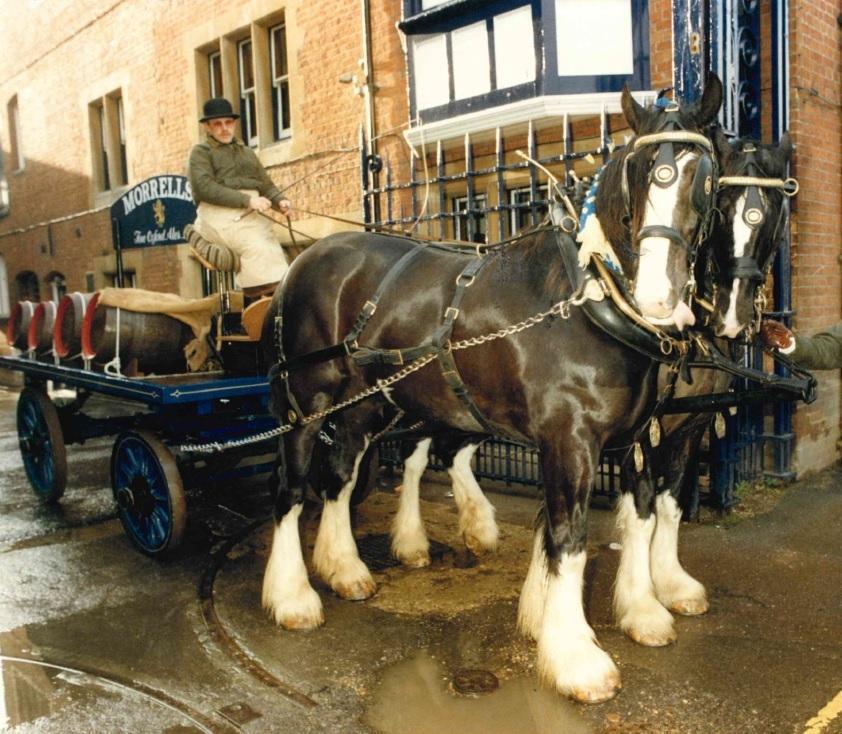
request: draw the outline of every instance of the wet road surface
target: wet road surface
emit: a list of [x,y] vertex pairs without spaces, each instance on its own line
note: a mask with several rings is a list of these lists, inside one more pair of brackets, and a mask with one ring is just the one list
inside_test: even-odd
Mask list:
[[[590,622],[623,674],[624,689],[614,701],[591,707],[574,704],[539,686],[533,669],[534,645],[516,636],[517,595],[528,565],[535,499],[491,493],[501,527],[500,551],[478,559],[466,553],[457,535],[456,516],[445,485],[430,481],[423,488],[423,517],[436,547],[431,567],[413,571],[390,564],[384,541],[397,500],[389,485],[378,490],[358,509],[354,531],[381,590],[365,603],[344,602],[314,583],[325,606],[326,626],[308,633],[285,633],[269,623],[259,607],[261,577],[271,536],[269,499],[260,480],[229,487],[205,487],[188,493],[189,525],[184,549],[171,562],[159,563],[134,551],[117,519],[108,479],[109,438],[68,447],[69,486],[59,506],[42,506],[28,485],[18,452],[14,413],[17,391],[0,388],[0,727],[17,732],[381,732],[385,734],[565,732],[745,732],[842,733],[842,466],[788,488],[771,512],[737,522],[712,520],[682,527],[681,556],[688,570],[707,585],[712,609],[703,618],[678,618],[678,644],[660,650],[637,646],[614,628],[611,616],[611,589],[619,554],[609,546],[614,537],[612,513],[600,508],[592,512],[586,599]],[[457,691],[471,671],[483,671],[490,691],[466,696]],[[307,509],[304,538],[312,544],[319,507]]]

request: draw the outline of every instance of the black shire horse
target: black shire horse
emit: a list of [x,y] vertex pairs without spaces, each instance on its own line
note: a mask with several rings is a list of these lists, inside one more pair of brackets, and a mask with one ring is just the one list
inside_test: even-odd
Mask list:
[[[602,447],[609,441],[628,441],[647,420],[656,400],[658,363],[605,334],[576,306],[558,310],[527,328],[456,350],[458,343],[519,324],[570,297],[573,289],[562,263],[557,230],[546,228],[534,231],[514,245],[486,253],[482,259],[397,237],[358,232],[329,235],[294,261],[274,301],[274,312],[283,318],[281,346],[286,364],[273,384],[274,410],[286,420],[291,410],[308,418],[284,437],[278,459],[274,539],[263,582],[262,603],[277,623],[289,629],[311,629],[323,623],[322,603],[309,582],[297,526],[306,489],[316,478],[324,504],[313,556],[314,571],[344,599],[365,599],[376,591],[371,574],[358,555],[350,524],[349,501],[369,439],[384,428],[397,405],[411,418],[469,433],[497,433],[532,443],[539,448],[546,491],[531,563],[519,605],[519,629],[537,640],[540,676],[562,693],[590,703],[612,698],[620,687],[620,673],[586,621],[582,603],[589,493]],[[638,137],[606,166],[596,200],[596,213],[644,317],[669,329],[693,324],[693,315],[685,301],[700,222],[709,212],[712,200],[700,201],[697,171],[710,171],[709,143],[699,132],[713,120],[721,104],[721,82],[711,76],[697,105],[643,108],[624,90],[622,111]],[[393,350],[423,345],[450,320],[454,329],[436,355],[444,370],[431,363],[416,370],[382,362],[403,357]],[[324,412],[364,393],[379,397],[353,402],[331,416],[335,429],[327,442],[320,435]],[[455,370],[471,399],[471,406],[452,389]],[[389,349],[380,362],[368,359],[373,348]],[[354,327],[363,313],[369,317],[362,333]],[[323,349],[324,362],[302,356]],[[461,304],[454,306],[454,293],[461,289]],[[385,383],[399,371],[406,379]],[[380,287],[392,273],[390,288]]]
[[[622,554],[615,587],[614,608],[618,624],[630,638],[644,645],[661,646],[676,640],[671,611],[686,616],[706,613],[708,604],[705,587],[682,568],[676,553],[681,512],[679,495],[688,471],[697,466],[700,440],[711,420],[711,415],[680,414],[664,416],[662,443],[651,452],[651,466],[639,473],[627,464],[623,470],[625,492],[619,501],[618,524],[622,537]],[[780,241],[786,217],[785,195],[794,195],[798,184],[792,179],[785,180],[792,146],[786,133],[778,146],[763,145],[754,141],[738,140],[731,144],[720,132],[714,137],[721,171],[716,203],[719,214],[712,230],[706,258],[701,258],[699,279],[703,294],[714,305],[709,325],[717,336],[731,339],[756,333],[762,308],[762,288]],[[677,382],[676,398],[725,391],[733,378],[719,370],[692,369],[692,383]],[[717,345],[724,352],[728,345],[720,338]],[[660,379],[667,379],[664,367]],[[664,478],[659,487],[658,475]]]

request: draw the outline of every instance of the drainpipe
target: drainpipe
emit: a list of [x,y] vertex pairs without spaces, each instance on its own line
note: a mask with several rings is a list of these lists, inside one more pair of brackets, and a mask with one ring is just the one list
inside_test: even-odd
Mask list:
[[[375,108],[374,94],[376,89],[373,79],[373,73],[371,39],[370,0],[361,0],[363,57],[361,61],[363,79],[362,88],[365,112],[365,124],[367,155],[366,161],[367,169],[370,174],[371,188],[379,188],[379,174],[382,164],[377,154]],[[379,197],[375,196],[373,200],[373,217],[375,221],[380,221],[380,214]]]

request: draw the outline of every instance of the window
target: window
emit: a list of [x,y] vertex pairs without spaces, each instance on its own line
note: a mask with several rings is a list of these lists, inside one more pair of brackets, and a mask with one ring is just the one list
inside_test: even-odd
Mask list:
[[197,104],[200,110],[205,100],[211,97],[226,97],[240,115],[238,137],[251,147],[265,147],[292,137],[292,121],[295,114],[293,95],[295,67],[294,56],[290,49],[289,25],[281,11],[268,16],[251,21],[248,25],[235,28],[197,48],[194,56],[197,78]]
[[119,170],[120,176],[119,185],[126,185],[128,182],[127,170],[128,172],[126,149],[126,137],[124,115],[122,99],[120,96],[116,101],[116,105],[118,118],[119,143],[120,163]]
[[209,98],[223,97],[224,95],[221,52],[217,51],[208,55],[208,64]]
[[50,274],[47,279],[47,282],[50,289],[50,300],[57,302],[66,294],[67,290],[65,277],[60,273],[55,272]]
[[[123,288],[137,288],[137,279],[135,270],[129,269],[124,269],[123,274]],[[119,287],[118,282],[118,277],[116,272],[106,272],[105,275],[110,287]]]
[[[508,190],[510,213],[510,230],[513,235],[520,230],[528,227],[537,222],[537,219],[533,219],[533,204],[530,187]],[[539,201],[534,202],[537,208],[541,208],[542,212],[544,204],[548,196],[548,188],[545,183],[537,187]]]
[[257,116],[255,92],[255,80],[252,53],[252,44],[251,39],[241,41],[237,44],[238,58],[238,68],[240,92],[240,101],[241,127],[243,139],[249,146],[256,147],[258,143],[257,124]]
[[99,165],[100,184],[99,189],[105,191],[110,190],[111,186],[109,167],[109,160],[107,140],[107,126],[105,118],[105,110],[104,106],[101,102],[93,106],[93,114],[95,118],[94,124],[96,129],[96,160]]
[[6,175],[5,158],[1,145],[0,148],[0,218],[7,216],[10,210],[10,197],[8,180]]
[[24,169],[25,163],[21,138],[20,119],[17,95],[14,95],[10,100],[7,106],[8,128],[10,137],[11,157],[14,168],[13,170],[19,171]]
[[[627,0],[555,0],[557,70],[560,77],[591,75],[632,75],[634,70],[632,35],[631,3]],[[599,53],[594,53],[594,39],[591,33],[582,33],[582,28],[599,28]],[[612,22],[604,22],[609,17]]]
[[289,76],[286,42],[286,27],[284,23],[270,29],[270,55],[271,61],[273,125],[274,139],[278,140],[290,134]]
[[487,197],[484,193],[472,196],[472,209],[468,211],[468,197],[456,197],[452,199],[452,210],[456,215],[454,219],[454,239],[482,243],[486,242],[487,224]]
[[10,301],[6,266],[4,258],[0,255],[0,318],[5,318],[10,316]]
[[85,273],[85,287],[87,293],[93,293],[95,290],[95,280],[94,273],[89,271]]
[[92,164],[92,177],[95,190],[102,192],[111,190],[128,184],[128,171],[125,116],[121,92],[118,90],[89,104],[89,117],[91,140]]
[[[649,33],[648,0],[487,0],[481,3],[474,0],[404,0],[405,20],[400,23],[401,30],[408,35],[411,117],[427,123],[547,95],[597,94],[619,92],[625,83],[634,91],[649,89]],[[599,111],[598,101],[594,101],[595,112]]]
[[33,271],[23,271],[17,275],[15,279],[16,293],[16,300],[21,301],[40,301],[40,291],[38,277]]

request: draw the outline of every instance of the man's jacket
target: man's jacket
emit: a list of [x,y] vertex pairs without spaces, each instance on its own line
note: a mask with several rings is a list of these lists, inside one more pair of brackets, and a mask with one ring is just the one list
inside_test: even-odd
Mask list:
[[196,145],[190,152],[188,164],[188,174],[194,199],[197,204],[203,202],[233,208],[247,208],[250,197],[239,190],[244,189],[252,189],[275,203],[282,198],[282,193],[269,177],[254,151],[235,138],[231,143],[223,144],[208,136],[207,141]]
[[833,369],[842,369],[842,321],[809,338],[798,333],[795,337],[795,349],[788,356],[800,365],[808,369],[828,370]]

